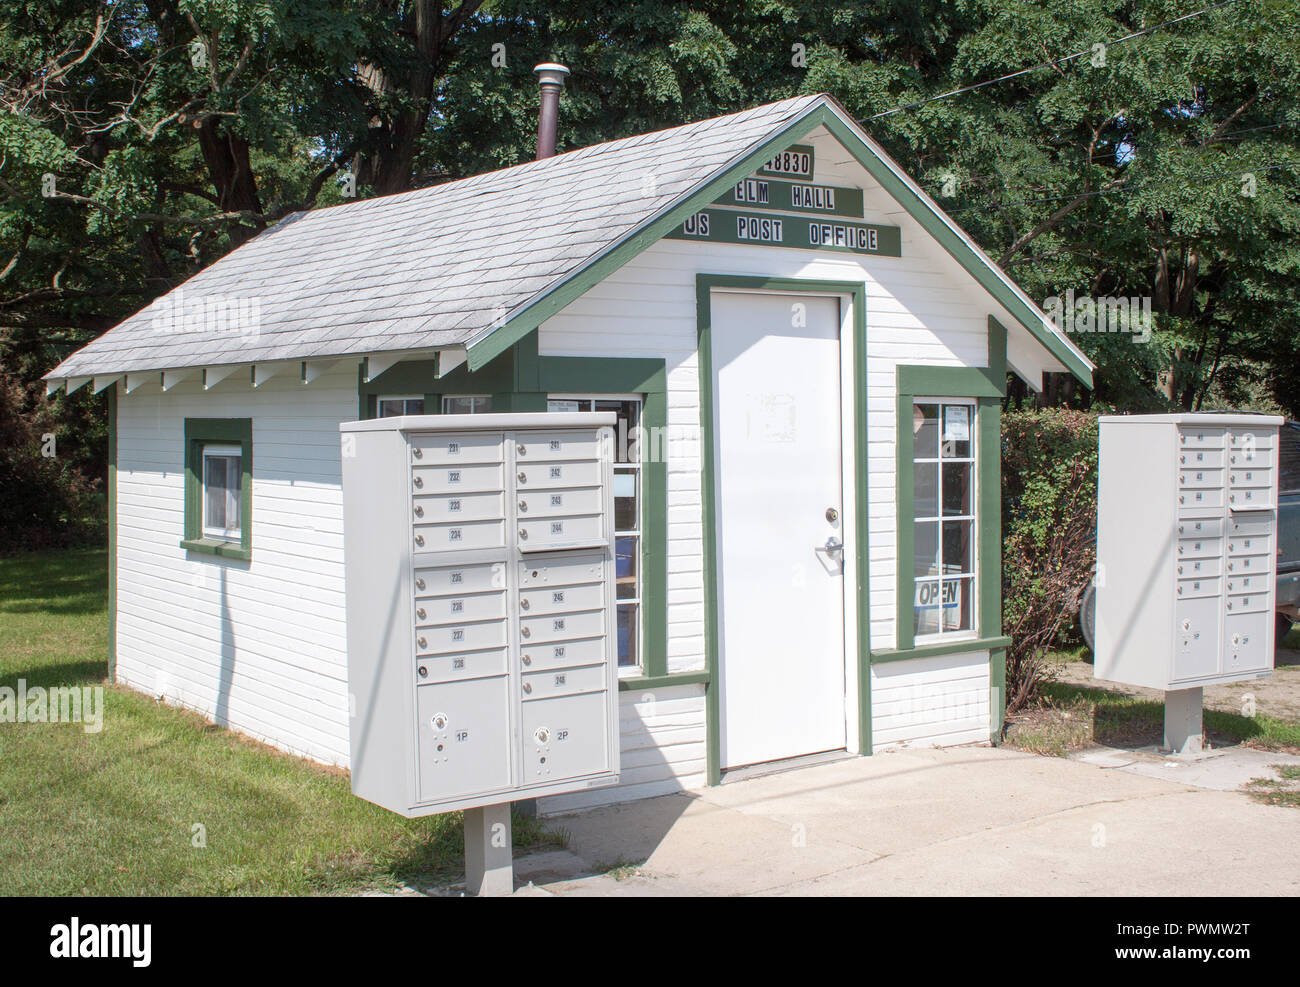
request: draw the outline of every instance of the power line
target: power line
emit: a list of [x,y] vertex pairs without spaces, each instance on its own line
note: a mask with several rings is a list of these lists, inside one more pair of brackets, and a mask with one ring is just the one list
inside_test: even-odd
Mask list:
[[[866,120],[873,120],[909,110],[936,101],[982,88],[1025,75],[1043,68],[1058,66],[1093,52],[1094,46],[1064,57],[1048,60],[1033,66],[992,79],[951,90],[947,92],[899,106],[867,117]],[[1195,17],[1228,6],[1237,0],[1224,0],[1219,3],[1198,10],[1102,44],[1106,47],[1120,44]]]

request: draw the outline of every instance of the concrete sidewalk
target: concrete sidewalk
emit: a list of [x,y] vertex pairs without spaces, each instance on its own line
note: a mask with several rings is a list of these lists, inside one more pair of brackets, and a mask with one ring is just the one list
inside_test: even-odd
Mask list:
[[668,796],[549,820],[550,828],[569,832],[569,848],[518,859],[519,894],[558,895],[1300,895],[1300,810],[1258,804],[1241,792],[1212,790],[1093,764],[982,746],[885,753],[802,768],[688,794]]

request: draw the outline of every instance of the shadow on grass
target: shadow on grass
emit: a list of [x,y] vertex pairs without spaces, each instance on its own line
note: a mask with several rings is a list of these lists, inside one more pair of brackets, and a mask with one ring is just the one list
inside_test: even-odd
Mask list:
[[45,687],[107,684],[108,670],[107,660],[62,663],[25,669],[8,675],[0,676],[0,686],[17,687],[17,680],[21,678],[29,689],[36,686]]
[[13,614],[88,615],[103,612],[106,604],[107,574],[107,554],[103,549],[78,551],[52,551],[6,557],[0,571],[0,612]]

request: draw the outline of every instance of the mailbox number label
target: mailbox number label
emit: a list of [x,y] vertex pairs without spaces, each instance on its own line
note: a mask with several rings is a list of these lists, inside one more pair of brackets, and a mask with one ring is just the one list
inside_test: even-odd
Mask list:
[[450,442],[447,447],[448,454],[459,454],[460,450],[460,446],[458,442]]
[[561,467],[551,467],[549,471],[549,475],[551,479],[560,479],[562,475],[562,471]]
[[461,512],[461,499],[453,499],[448,502],[448,508],[449,512]]
[[459,483],[461,478],[461,473],[457,470],[452,471],[448,471],[448,483]]

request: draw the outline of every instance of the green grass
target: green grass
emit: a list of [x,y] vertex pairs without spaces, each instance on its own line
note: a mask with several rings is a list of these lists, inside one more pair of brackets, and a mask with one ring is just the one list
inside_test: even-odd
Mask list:
[[[1160,701],[1143,699],[1103,689],[1084,687],[1049,681],[1041,689],[1044,699],[1062,707],[1083,700],[1093,705],[1093,736],[1097,743],[1116,746],[1139,746],[1162,742],[1164,707]],[[1217,743],[1243,743],[1259,749],[1300,752],[1300,723],[1259,715],[1249,717],[1208,708],[1204,712],[1204,724],[1211,741]]]
[[[462,875],[463,833],[458,813],[408,821],[351,795],[346,774],[268,749],[195,716],[107,682],[106,552],[73,551],[0,558],[0,685],[104,685],[103,729],[88,733],[81,724],[0,723],[0,891],[13,895],[133,895],[326,894],[452,882]],[[515,819],[516,847],[555,842],[534,820]]]
[[1268,804],[1296,808],[1300,808],[1300,766],[1292,765],[1271,765],[1279,775],[1278,779],[1268,778],[1253,779],[1246,787],[1247,791],[1258,801]]

